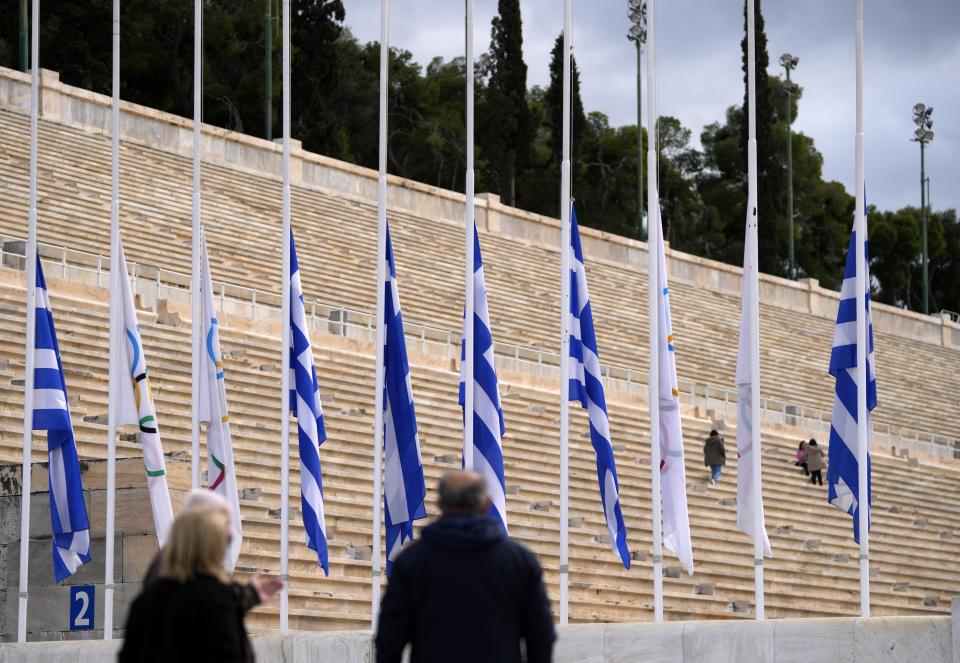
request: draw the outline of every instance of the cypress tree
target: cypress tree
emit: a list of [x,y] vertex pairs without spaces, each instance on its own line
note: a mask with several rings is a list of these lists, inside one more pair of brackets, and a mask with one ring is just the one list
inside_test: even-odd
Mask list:
[[516,204],[516,176],[528,162],[533,133],[531,116],[526,97],[527,91],[526,84],[527,70],[522,51],[522,24],[519,0],[499,0],[498,15],[492,20],[489,81],[484,108],[484,120],[482,124],[482,144],[488,185],[495,185],[507,204]]
[[[784,166],[778,158],[778,151],[774,142],[774,123],[777,115],[773,105],[773,96],[768,75],[769,58],[761,8],[761,0],[755,0],[756,106],[757,170],[758,188],[757,193],[759,222],[758,229],[760,268],[763,272],[781,275],[785,273],[786,249],[785,188],[786,184]],[[747,18],[746,2],[744,2],[744,37],[742,41],[742,66],[745,86],[743,110],[744,121],[741,126],[740,144],[744,171],[747,172],[748,110],[748,59],[746,34]]]
[[[550,73],[550,83],[545,95],[546,119],[550,130],[553,159],[559,162],[562,157],[562,135],[563,37],[562,32],[556,40],[551,54]],[[586,126],[586,118],[581,97],[579,72],[575,59],[571,53],[571,160],[574,172],[580,156],[580,148]]]

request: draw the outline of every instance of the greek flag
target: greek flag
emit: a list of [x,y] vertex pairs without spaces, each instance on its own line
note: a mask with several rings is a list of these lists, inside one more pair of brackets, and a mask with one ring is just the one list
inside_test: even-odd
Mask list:
[[200,379],[198,420],[207,423],[207,481],[209,489],[217,492],[224,497],[230,508],[230,544],[226,554],[225,567],[232,572],[239,557],[242,540],[242,524],[234,463],[222,359],[219,340],[219,326],[217,320],[206,242],[202,239],[200,287],[202,336]]
[[119,270],[118,289],[112,296],[112,305],[120,308],[119,314],[122,327],[122,340],[117,345],[118,356],[115,363],[120,375],[110,376],[117,384],[116,421],[118,425],[137,425],[144,458],[148,489],[158,543],[163,547],[173,520],[173,513],[169,494],[163,453],[156,414],[151,394],[144,350],[121,244],[116,263],[110,267]]
[[387,572],[389,576],[393,561],[405,541],[413,539],[413,521],[426,517],[424,502],[426,493],[409,368],[389,226],[386,233],[386,275],[384,305],[384,433],[383,437],[386,461],[384,496],[386,527]]
[[590,435],[596,458],[601,501],[609,532],[611,549],[621,558],[625,568],[630,567],[630,554],[626,541],[626,532],[618,492],[618,479],[610,433],[599,359],[586,278],[586,272],[575,212],[571,205],[571,228],[570,319],[569,360],[570,364],[569,399],[574,401],[579,400],[583,408],[588,409]]
[[[856,233],[852,232],[845,268],[829,369],[829,373],[836,379],[834,406],[832,417],[829,444],[828,501],[853,516],[854,539],[859,544],[859,492],[857,424],[858,419],[857,404],[856,260],[855,251]],[[867,358],[866,421],[869,436],[870,424],[870,413],[877,405],[877,395],[872,324],[870,310],[870,293],[867,242],[864,241],[866,293],[865,298],[867,333]],[[870,479],[871,473],[869,452],[867,456],[868,500],[871,493]]]
[[302,289],[292,231],[290,238],[290,336],[290,411],[297,418],[300,462],[301,466],[301,501],[302,517],[307,539],[307,547],[315,551],[325,575],[329,575],[328,552],[323,501],[323,489],[319,448],[326,438],[318,381],[310,342]]
[[[484,477],[491,497],[491,515],[497,517],[506,531],[507,523],[503,454],[501,441],[505,430],[496,374],[493,341],[489,321],[486,289],[478,235],[474,230],[474,309],[472,313],[473,335],[473,371],[474,389],[473,444],[474,448],[472,469]],[[459,396],[459,404],[463,407],[465,403],[465,345],[462,345]],[[468,316],[464,315],[464,335],[467,329]]]
[[48,431],[48,470],[50,509],[53,538],[53,565],[56,582],[61,582],[77,571],[79,566],[91,560],[89,526],[84,500],[78,459],[60,354],[41,263],[38,255],[36,270],[36,306],[32,429]]

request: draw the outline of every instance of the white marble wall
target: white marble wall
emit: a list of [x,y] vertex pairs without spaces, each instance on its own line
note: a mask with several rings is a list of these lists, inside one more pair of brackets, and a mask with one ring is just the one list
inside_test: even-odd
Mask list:
[[[751,621],[708,621],[692,622],[578,625],[561,628],[554,661],[560,663],[960,663],[960,600],[954,600],[953,617],[900,617]],[[328,661],[338,663],[372,663],[374,656],[372,638],[368,631],[260,635],[253,639],[258,662],[265,663],[300,661]],[[114,660],[119,642],[75,641],[0,645],[0,663],[75,663]],[[450,661],[457,660],[456,652],[451,652]]]

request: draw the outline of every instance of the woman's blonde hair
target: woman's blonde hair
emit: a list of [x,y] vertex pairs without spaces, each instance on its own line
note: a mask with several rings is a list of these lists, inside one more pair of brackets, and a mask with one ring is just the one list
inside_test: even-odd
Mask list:
[[210,575],[226,583],[229,579],[222,565],[228,541],[229,531],[224,514],[218,510],[202,508],[179,513],[172,525],[168,541],[161,552],[159,576],[183,582],[193,579],[198,574]]

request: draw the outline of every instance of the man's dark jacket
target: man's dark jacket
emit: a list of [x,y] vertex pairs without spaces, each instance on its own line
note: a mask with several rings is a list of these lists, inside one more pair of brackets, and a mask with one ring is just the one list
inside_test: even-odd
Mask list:
[[132,604],[126,626],[124,642],[118,658],[119,663],[250,663],[255,659],[243,624],[243,611],[231,586],[207,575],[199,575],[184,584],[167,578],[158,579],[143,591]]
[[[443,517],[423,530],[422,537],[400,553],[393,565],[387,589],[382,602],[376,639],[377,663],[399,663],[405,644],[412,643],[411,663],[451,662],[476,663],[547,663],[551,662],[555,631],[539,563],[531,552],[505,535],[498,521],[488,516],[456,516]],[[521,640],[525,643],[526,657],[522,656]]]

